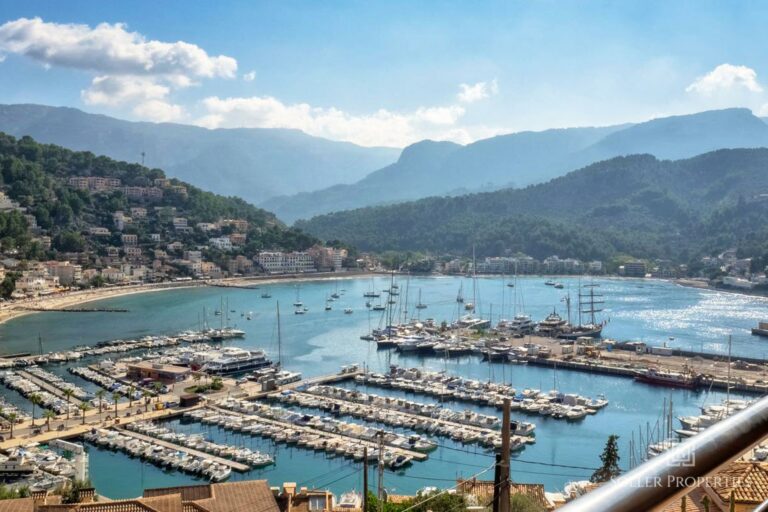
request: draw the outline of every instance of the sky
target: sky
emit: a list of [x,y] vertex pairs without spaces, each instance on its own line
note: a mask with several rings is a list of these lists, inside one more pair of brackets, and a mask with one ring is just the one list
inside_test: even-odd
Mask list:
[[254,127],[299,129],[312,135],[369,146],[402,147],[425,138],[466,143],[503,133],[580,126],[600,126],[728,107],[748,107],[757,115],[768,116],[768,2],[616,0],[486,1],[253,1],[34,1],[0,0],[0,103],[33,103],[71,107],[130,120],[192,124],[208,128]]

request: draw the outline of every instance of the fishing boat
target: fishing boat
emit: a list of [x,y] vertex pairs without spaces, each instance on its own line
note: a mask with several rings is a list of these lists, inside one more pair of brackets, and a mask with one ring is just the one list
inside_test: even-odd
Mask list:
[[765,337],[768,337],[768,322],[759,322],[757,327],[751,329],[752,336],[753,335]]
[[687,369],[682,372],[678,372],[663,370],[653,367],[634,371],[634,376],[635,380],[649,384],[687,389],[695,389],[706,382],[703,375],[694,372]]
[[559,289],[563,289],[564,287],[564,285],[562,283],[558,282],[554,284],[554,288]]
[[261,298],[267,299],[273,297],[267,292],[265,292],[261,294]]
[[545,281],[544,285],[545,284],[547,286],[555,286],[555,281],[554,281],[550,279],[550,280]]
[[344,314],[351,314],[353,313],[353,309],[351,308],[345,308],[344,310]]
[[377,304],[372,307],[372,311],[385,311],[387,307],[381,304]]

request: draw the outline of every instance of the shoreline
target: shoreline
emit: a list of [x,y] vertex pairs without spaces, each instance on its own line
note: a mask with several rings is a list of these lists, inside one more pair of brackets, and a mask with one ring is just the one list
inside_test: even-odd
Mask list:
[[[140,284],[64,292],[36,298],[4,303],[0,307],[0,325],[17,318],[31,314],[45,312],[28,308],[57,310],[103,300],[145,293],[203,287],[238,288],[255,288],[259,286],[287,282],[332,281],[342,279],[352,279],[388,275],[390,272],[364,271],[351,271],[340,273],[328,272],[308,274],[289,274],[233,277],[211,280]],[[714,287],[701,281],[682,278],[637,278],[618,276],[598,276],[603,279],[642,281],[650,280],[665,281],[683,287],[755,297],[768,298],[764,293],[749,293],[749,291]],[[444,277],[460,277],[460,274],[425,274],[425,276]],[[528,276],[543,277],[578,277],[573,275],[534,275]],[[483,277],[501,277],[501,274],[484,274]]]
[[27,299],[6,303],[0,305],[0,325],[17,318],[32,314],[46,312],[27,308],[35,308],[56,310],[103,300],[139,294],[163,291],[176,290],[204,287],[238,288],[255,287],[260,284],[268,285],[283,282],[331,281],[338,279],[350,279],[364,277],[375,274],[368,272],[345,272],[341,275],[334,273],[295,274],[225,278],[217,280],[172,282],[168,283],[155,283],[83,290],[53,294],[32,299]]

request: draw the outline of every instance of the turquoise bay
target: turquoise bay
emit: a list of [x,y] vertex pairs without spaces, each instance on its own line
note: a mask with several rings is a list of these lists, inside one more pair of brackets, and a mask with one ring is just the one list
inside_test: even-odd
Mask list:
[[[0,326],[0,352],[5,353],[37,351],[39,335],[47,352],[105,340],[175,332],[198,327],[205,320],[215,326],[222,318],[212,314],[224,298],[230,310],[230,322],[248,333],[238,346],[264,348],[273,358],[277,358],[276,301],[281,304],[284,366],[310,376],[335,372],[343,364],[364,363],[376,371],[385,371],[389,364],[422,367],[482,379],[510,382],[518,388],[532,387],[548,390],[556,385],[560,390],[590,396],[604,393],[611,402],[606,409],[575,424],[541,417],[522,417],[537,424],[537,443],[524,449],[513,462],[512,472],[514,480],[544,483],[548,490],[559,490],[567,481],[588,478],[609,433],[621,435],[622,464],[627,467],[629,438],[641,427],[653,426],[660,417],[664,400],[673,400],[676,415],[694,414],[702,404],[722,400],[723,394],[652,388],[623,378],[553,370],[530,366],[489,365],[472,356],[456,359],[401,357],[395,352],[377,351],[375,345],[358,338],[369,329],[380,325],[381,315],[368,312],[363,294],[373,287],[379,291],[388,285],[389,277],[268,284],[272,299],[260,298],[265,286],[257,290],[210,288],[196,288],[135,295],[100,301],[99,305],[128,309],[129,313],[47,313],[24,316]],[[733,354],[766,358],[768,342],[750,335],[749,328],[768,316],[767,299],[681,287],[665,281],[595,279],[605,297],[606,338],[635,340],[725,354],[729,334],[733,336]],[[289,480],[310,486],[326,486],[337,492],[361,485],[360,466],[347,460],[283,446],[206,427],[174,422],[175,428],[202,431],[219,441],[256,448],[275,454],[277,465],[233,478],[268,478],[273,486]],[[564,295],[569,292],[574,299],[580,282],[575,278],[561,278],[565,290],[544,286],[544,277],[518,278],[516,288],[506,286],[510,279],[478,278],[477,304],[483,316],[509,317],[517,310],[540,320],[555,308],[565,317]],[[385,475],[385,487],[394,493],[407,493],[429,485],[444,486],[459,476],[469,476],[494,462],[487,452],[440,439],[440,448],[427,460],[399,473]],[[102,493],[113,498],[139,495],[142,487],[172,485],[194,480],[181,473],[167,472],[121,454],[91,448],[91,478]],[[460,285],[466,297],[472,297],[472,281],[461,277],[423,278],[399,279],[402,302],[407,294],[411,312],[421,290],[421,301],[429,305],[420,316],[451,321],[459,314],[455,300]],[[291,305],[299,295],[310,311],[305,315],[294,315]],[[323,311],[326,298],[337,289],[342,295],[330,312]],[[0,392],[14,402],[27,405],[15,392],[3,388]],[[343,308],[353,308],[354,314],[344,315]],[[426,403],[429,397],[410,397]],[[468,404],[449,404],[463,410]],[[64,364],[54,371],[67,373]]]

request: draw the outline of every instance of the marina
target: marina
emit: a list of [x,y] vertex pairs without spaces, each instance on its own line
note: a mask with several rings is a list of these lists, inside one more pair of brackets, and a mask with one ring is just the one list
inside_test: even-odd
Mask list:
[[[455,339],[467,347],[451,354],[377,348],[377,343],[358,339],[377,327],[384,312],[366,307],[364,294],[390,288],[391,276],[345,280],[336,310],[323,311],[327,298],[337,291],[334,281],[303,282],[300,297],[308,313],[283,317],[281,349],[276,342],[275,301],[290,305],[296,300],[296,288],[290,282],[261,286],[259,290],[198,288],[111,299],[107,304],[130,312],[110,317],[108,330],[95,312],[85,332],[74,315],[47,313],[37,321],[45,352],[5,359],[9,371],[43,370],[81,388],[90,398],[101,388],[106,392],[104,413],[91,409],[81,430],[75,429],[81,418],[73,419],[67,432],[89,432],[114,413],[110,389],[139,391],[141,382],[126,380],[125,367],[143,361],[200,368],[223,347],[237,347],[251,352],[262,350],[270,361],[282,360],[286,375],[280,389],[269,389],[268,380],[248,380],[246,375],[225,375],[223,395],[209,397],[205,415],[226,417],[225,423],[205,423],[184,415],[181,420],[165,420],[157,426],[238,451],[245,449],[271,456],[275,464],[231,473],[230,478],[255,478],[272,473],[293,480],[300,463],[317,470],[298,470],[305,478],[362,461],[362,447],[366,445],[372,458],[377,456],[378,442],[323,429],[323,415],[343,418],[351,432],[390,431],[396,444],[416,435],[436,447],[427,453],[386,444],[383,453],[389,465],[403,455],[396,468],[388,466],[389,485],[416,490],[422,477],[451,479],[472,473],[473,466],[487,466],[494,446],[473,440],[470,432],[497,433],[498,425],[482,426],[483,418],[499,418],[498,402],[507,396],[521,406],[512,411],[518,425],[535,424],[534,436],[513,454],[513,470],[521,481],[543,481],[548,489],[560,489],[569,480],[589,478],[590,471],[574,469],[542,473],[540,464],[596,460],[608,434],[617,432],[625,442],[619,448],[628,463],[630,433],[661,415],[662,397],[674,398],[676,417],[700,416],[701,402],[720,403],[726,396],[717,390],[718,382],[727,382],[723,328],[734,332],[731,399],[748,399],[737,394],[761,380],[765,366],[753,371],[736,364],[741,354],[759,361],[762,353],[749,332],[762,305],[762,298],[727,297],[744,317],[728,312],[706,321],[719,323],[715,332],[685,316],[686,328],[656,327],[658,314],[633,336],[646,296],[663,302],[665,296],[676,296],[677,309],[723,307],[716,292],[688,289],[661,282],[600,280],[610,323],[606,326],[599,360],[579,353],[567,360],[559,350],[570,344],[533,334],[500,342],[489,333],[455,332]],[[456,306],[456,291],[462,281],[465,292],[473,287],[467,278],[411,278],[410,286],[399,276],[398,295],[381,294],[397,301],[392,316],[402,325],[410,324],[419,304],[426,304],[436,332],[444,319],[449,325],[461,319]],[[493,326],[502,319],[501,294],[525,293],[526,313],[533,321],[546,319],[564,292],[578,284],[574,278],[559,278],[565,289],[545,286],[536,278],[518,278],[513,289],[497,278],[477,278],[478,294],[484,299],[475,303],[477,317],[489,319],[489,304],[494,303]],[[209,476],[151,462],[99,444],[92,445],[92,473],[98,485],[106,486],[108,495],[125,496],[139,481],[112,482],[98,470],[100,464],[139,468],[170,486]],[[656,366],[676,368],[686,362],[702,373],[717,375],[712,384],[695,390],[650,386],[633,379],[637,368]],[[38,336],[24,331],[32,316],[25,316],[0,326],[4,352],[22,354],[39,345]],[[370,375],[389,376],[393,367],[437,376],[429,393],[362,380]],[[711,352],[711,357],[640,354],[618,347],[608,350],[605,339],[633,339],[694,353]],[[213,313],[219,307],[226,292],[232,328],[244,331],[244,337],[217,341],[206,335],[200,312],[207,309],[207,323],[215,325],[225,320]],[[291,422],[287,416],[257,413],[267,399],[284,401],[285,411],[313,417],[311,427]],[[179,408],[126,417],[128,399],[119,400],[120,435],[128,436],[128,426],[156,415],[184,414]],[[31,404],[13,389],[1,390],[7,403],[29,417]],[[164,394],[159,403],[172,403],[188,387],[209,382],[206,378],[196,382],[176,385],[175,398]],[[516,362],[499,356],[500,349],[519,346],[527,349]],[[243,411],[222,409],[228,393],[232,404],[244,397]],[[569,422],[563,405],[585,407]],[[534,346],[550,348],[549,357],[537,357],[530,353]],[[352,475],[332,486],[339,491],[350,488]],[[406,297],[412,310],[402,322]],[[515,318],[506,297],[507,318]],[[599,409],[601,394],[611,403]],[[285,431],[297,432],[288,443]],[[342,314],[346,306],[354,310],[354,315]],[[21,422],[18,432],[24,432],[29,422]],[[136,401],[130,411],[145,408]],[[442,427],[423,428],[429,421]],[[154,395],[154,385],[143,390]],[[452,334],[442,334],[452,344]]]

